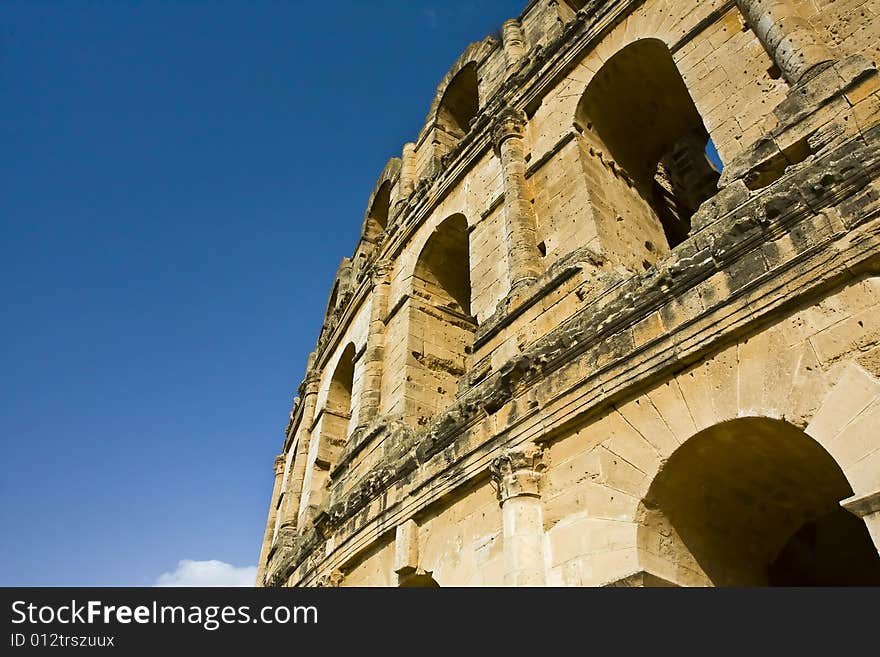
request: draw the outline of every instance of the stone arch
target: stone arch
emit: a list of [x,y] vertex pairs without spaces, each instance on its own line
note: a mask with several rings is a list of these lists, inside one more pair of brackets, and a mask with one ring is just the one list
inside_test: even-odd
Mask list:
[[438,106],[435,120],[436,126],[452,139],[459,140],[469,132],[471,123],[476,117],[480,108],[477,69],[476,62],[469,62],[458,72],[445,89]]
[[334,282],[328,302],[327,309],[327,315],[332,314],[335,310],[338,304],[339,300],[340,284],[340,280],[337,278]]
[[400,576],[398,586],[400,588],[440,588],[439,583],[433,578],[431,573],[415,573],[405,576]]
[[835,459],[805,432],[784,421],[759,417],[729,420],[700,431],[677,448],[655,476],[640,505],[636,519],[638,556],[642,570],[664,581],[682,585],[880,585],[880,558],[863,522],[838,504],[852,495],[853,490]]
[[316,348],[317,353],[323,353],[333,332],[339,324],[353,292],[353,261],[349,258],[344,258],[337,271],[328,300],[323,323]]
[[392,195],[396,182],[399,178],[402,165],[401,159],[396,157],[389,160],[379,177],[369,198],[363,223],[362,232],[363,239],[370,242],[377,242],[387,230],[390,217],[390,213],[393,203]]
[[439,224],[423,247],[416,262],[413,274],[413,293],[437,307],[444,307],[466,316],[470,316],[471,296],[469,241],[467,222],[463,214],[454,214]]
[[470,44],[447,73],[439,84],[424,126],[418,137],[418,149],[428,149],[430,155],[423,160],[431,162],[420,170],[421,177],[435,175],[445,166],[446,160],[470,131],[472,121],[478,116],[486,95],[480,76],[480,66],[491,51],[499,47],[499,43],[494,37],[490,36],[482,41]]
[[336,361],[327,389],[323,404],[319,411],[318,421],[315,426],[318,440],[313,461],[316,469],[320,471],[318,478],[317,487],[313,481],[313,490],[320,490],[328,480],[329,475],[340,456],[350,433],[353,415],[355,382],[355,362],[357,355],[357,348],[353,342],[349,342],[342,350]]
[[354,403],[356,345],[350,341],[341,351],[335,362],[322,403],[320,401],[309,446],[308,464],[298,511],[300,517],[319,506],[330,482],[330,475],[344,448],[351,428],[352,410]]
[[391,186],[390,181],[386,180],[377,191],[369,210],[366,221],[366,225],[365,238],[370,241],[377,241],[387,228],[390,208]]
[[[499,42],[494,37],[488,36],[483,41],[471,43],[464,51],[439,83],[428,114],[426,125],[419,137],[420,143],[435,123],[440,113],[440,109],[448,90],[452,83],[465,68],[472,68],[478,73],[479,64],[490,52],[499,46]],[[478,107],[482,106],[483,95],[478,91]],[[479,88],[479,79],[477,81]]]
[[344,258],[341,263],[337,271],[328,301],[325,316],[329,317],[335,314],[338,309],[342,305],[350,290],[352,281],[352,262],[350,258]]
[[338,360],[329,385],[325,405],[325,410],[342,417],[347,416],[350,420],[354,378],[354,362],[356,351],[354,343],[348,343]]
[[667,45],[658,38],[642,38],[627,44],[612,55],[593,76],[583,93],[577,106],[574,120],[582,150],[582,161],[587,177],[603,181],[602,185],[591,185],[591,200],[597,219],[599,234],[610,255],[636,265],[653,263],[658,254],[684,241],[690,230],[690,219],[701,203],[716,193],[719,174],[706,155],[709,134]]
[[459,379],[466,370],[466,363],[472,347],[476,322],[471,313],[470,249],[468,224],[464,214],[453,214],[436,227],[423,246],[414,265],[409,308],[408,364],[407,371],[407,417],[421,424],[451,402],[457,391]]

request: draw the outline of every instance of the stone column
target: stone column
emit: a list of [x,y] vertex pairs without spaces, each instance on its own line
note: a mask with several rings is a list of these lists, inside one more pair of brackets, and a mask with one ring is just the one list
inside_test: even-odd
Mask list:
[[372,299],[369,330],[364,354],[363,381],[357,423],[358,428],[363,427],[377,417],[379,413],[384,366],[385,317],[387,310],[390,283],[391,265],[384,261],[380,261],[375,264],[371,273]]
[[524,56],[526,51],[525,42],[520,21],[516,19],[509,19],[502,24],[502,36],[504,52],[508,71],[509,72],[517,68]]
[[303,413],[299,431],[299,439],[296,445],[296,450],[287,476],[284,500],[281,511],[281,517],[279,531],[291,531],[296,529],[300,500],[307,462],[311,435],[311,426],[314,421],[319,381],[319,374],[313,369],[314,353],[309,358],[309,370],[303,382]]
[[491,465],[491,472],[497,486],[502,510],[503,542],[504,584],[510,586],[545,586],[545,563],[542,506],[540,496],[543,472],[547,468],[543,462],[543,449],[532,443],[523,446],[508,450],[502,455],[494,459]]
[[400,177],[400,193],[399,195],[401,200],[407,200],[413,192],[415,187],[416,170],[415,143],[405,143],[402,152],[402,161]]
[[398,582],[415,573],[419,570],[419,548],[418,525],[410,519],[397,526],[395,532],[394,572],[398,575]]
[[397,200],[394,205],[390,210],[389,223],[389,228],[391,228],[408,206],[409,200],[415,189],[416,179],[416,167],[415,144],[411,143],[405,143],[402,150],[401,167],[399,176]]
[[527,119],[523,112],[507,107],[498,114],[493,130],[493,137],[496,153],[501,160],[504,190],[504,211],[507,253],[511,282],[511,298],[536,281],[541,271],[536,235],[536,217],[527,192],[524,135]]
[[787,81],[793,85],[799,82],[807,72],[819,65],[836,59],[828,46],[813,27],[800,12],[793,0],[735,0],[749,26],[754,32]]
[[863,520],[867,526],[870,535],[879,553],[880,551],[880,490],[865,495],[855,496],[842,501],[841,506]]
[[280,493],[285,467],[286,459],[284,455],[275,456],[274,467],[275,476],[266,528],[260,554],[256,582],[257,586],[261,586],[263,581],[267,564],[268,553],[271,548],[273,541],[278,508],[278,498]]

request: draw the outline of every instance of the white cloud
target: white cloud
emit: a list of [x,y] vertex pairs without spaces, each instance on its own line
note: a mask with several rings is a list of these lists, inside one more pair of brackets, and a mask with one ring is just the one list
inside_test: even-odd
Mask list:
[[238,567],[216,560],[197,561],[191,560],[181,560],[174,572],[167,572],[160,575],[156,582],[155,586],[162,587],[184,587],[188,586],[199,587],[249,587],[255,585],[257,566]]

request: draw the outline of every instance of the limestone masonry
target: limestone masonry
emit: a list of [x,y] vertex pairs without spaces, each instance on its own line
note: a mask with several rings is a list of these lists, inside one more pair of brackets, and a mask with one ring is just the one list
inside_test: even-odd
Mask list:
[[[257,584],[269,586],[384,586],[571,585],[650,586],[880,584],[880,74],[880,0],[532,0],[499,34],[468,46],[441,82],[420,135],[386,164],[368,201],[357,249],[339,266],[320,336],[293,405],[275,472]],[[720,173],[705,153],[713,143],[724,165]]]

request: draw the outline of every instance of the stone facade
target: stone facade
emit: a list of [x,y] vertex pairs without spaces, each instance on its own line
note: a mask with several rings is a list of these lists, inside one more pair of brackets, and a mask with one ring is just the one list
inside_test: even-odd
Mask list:
[[[534,0],[499,33],[467,47],[441,82],[422,131],[383,171],[367,204],[359,245],[339,268],[318,342],[292,410],[279,457],[256,583],[269,586],[653,585],[880,584],[880,89],[880,0]],[[705,155],[710,139],[724,164],[720,173]]]

